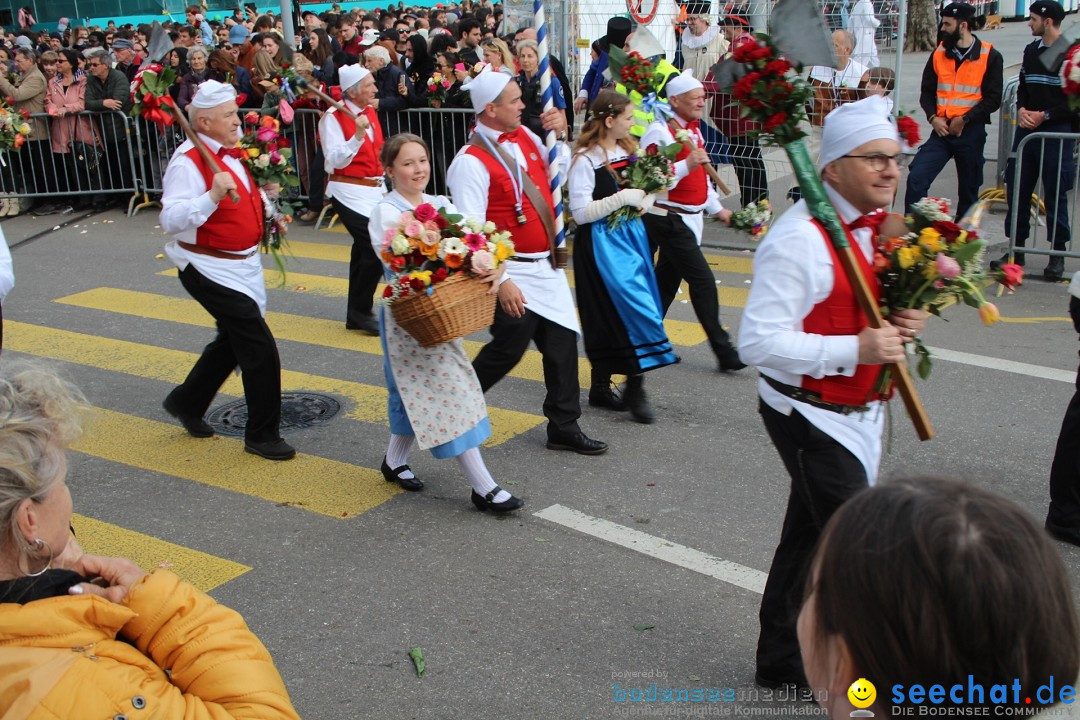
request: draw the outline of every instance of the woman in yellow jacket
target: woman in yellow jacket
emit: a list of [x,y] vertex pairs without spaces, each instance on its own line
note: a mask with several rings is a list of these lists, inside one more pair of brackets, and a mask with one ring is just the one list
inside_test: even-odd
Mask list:
[[47,370],[31,366],[6,367],[0,378],[0,718],[7,720],[86,719],[243,718],[274,720],[298,718],[270,655],[240,616],[166,570],[147,574],[128,560],[84,555],[69,534],[72,505],[66,482],[66,448],[80,433],[84,401],[76,389]]

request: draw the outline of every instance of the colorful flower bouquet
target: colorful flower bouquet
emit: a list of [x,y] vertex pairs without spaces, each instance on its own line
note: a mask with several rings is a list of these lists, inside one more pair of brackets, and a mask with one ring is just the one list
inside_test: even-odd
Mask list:
[[[912,215],[905,219],[903,228],[886,222],[882,226],[883,234],[879,235],[873,265],[882,283],[881,311],[886,317],[895,310],[920,308],[939,317],[944,308],[959,302],[978,309],[981,320],[988,325],[998,322],[1000,315],[995,305],[987,301],[982,289],[988,279],[1000,281],[1010,292],[1022,283],[1023,271],[1019,265],[1007,264],[989,274],[981,269],[986,244],[979,237],[977,222],[984,206],[980,204],[960,225],[951,221],[952,214],[947,200],[929,197],[922,199],[912,206]],[[918,359],[917,374],[924,379],[928,377],[932,369],[931,353],[917,337],[913,344]]]
[[380,255],[395,275],[383,291],[383,301],[390,306],[396,322],[426,347],[449,341],[491,325],[496,297],[488,292],[490,287],[475,276],[489,274],[515,252],[509,232],[497,232],[494,224],[474,221],[424,203],[401,215],[398,226],[385,232]]
[[289,140],[280,134],[281,122],[275,118],[251,111],[245,114],[243,121],[244,131],[238,145],[244,152],[243,160],[260,189],[263,201],[266,221],[261,245],[263,252],[270,254],[282,276],[282,285],[285,281],[284,245],[289,224],[292,220],[292,206],[278,194],[283,190],[299,187],[300,182],[290,161],[292,151]]
[[33,130],[29,122],[29,112],[25,110],[15,111],[4,101],[0,99],[0,150],[20,150]]
[[898,111],[896,121],[897,127],[902,143],[907,147],[904,149],[914,149],[921,141],[921,137],[919,125],[915,119],[902,111]]
[[[629,156],[629,164],[620,171],[619,184],[622,188],[640,189],[651,195],[667,189],[675,178],[675,158],[683,148],[682,141],[662,146],[651,144],[644,151]],[[624,206],[611,214],[608,219],[609,228],[614,229],[627,220],[640,216],[640,212],[636,207]]]
[[445,102],[448,90],[453,86],[455,78],[449,76],[445,76],[437,72],[427,80],[426,84],[428,91],[429,107],[439,108]]
[[756,44],[748,42],[740,44],[733,53],[733,61],[744,66],[745,73],[730,89],[730,93],[741,107],[743,116],[760,123],[766,144],[785,145],[806,136],[799,124],[806,116],[806,107],[813,91],[801,75],[802,65],[794,65],[782,57],[767,35],[758,34]]
[[138,72],[130,86],[131,97],[133,105],[129,114],[133,117],[142,117],[152,121],[162,128],[171,125],[174,121],[174,115],[177,111],[169,89],[176,81],[176,71],[171,67],[165,67],[160,64],[150,64]]
[[746,231],[753,237],[760,239],[767,231],[772,218],[771,206],[767,199],[762,199],[756,202],[751,203],[745,207],[732,213],[730,220],[730,228]]

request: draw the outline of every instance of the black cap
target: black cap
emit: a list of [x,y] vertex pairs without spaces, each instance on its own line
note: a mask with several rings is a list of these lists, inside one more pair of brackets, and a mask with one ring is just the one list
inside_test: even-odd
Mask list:
[[1030,5],[1029,12],[1040,17],[1052,19],[1056,24],[1060,24],[1064,18],[1066,13],[1062,5],[1054,0],[1038,0]]
[[727,26],[745,28],[749,28],[750,26],[748,21],[743,17],[736,15],[726,15],[718,21],[718,26]]
[[940,11],[941,18],[948,17],[955,18],[962,21],[970,21],[975,17],[976,13],[975,7],[965,2],[953,2]]
[[391,28],[387,28],[389,29],[382,30],[380,34],[380,40],[390,40],[395,43],[399,42],[400,38],[400,34],[398,30]]
[[712,5],[711,0],[689,0],[684,6],[687,14],[692,16],[709,15],[711,10]]
[[621,48],[625,45],[626,41],[632,30],[632,24],[629,18],[619,16],[608,19],[607,30],[605,37],[600,38],[601,45],[604,47],[605,51],[613,44],[617,47]]

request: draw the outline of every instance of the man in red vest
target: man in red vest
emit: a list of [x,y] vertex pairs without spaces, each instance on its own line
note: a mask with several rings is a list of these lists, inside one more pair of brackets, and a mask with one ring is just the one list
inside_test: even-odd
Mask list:
[[674,115],[670,120],[659,119],[648,126],[641,140],[641,147],[670,145],[685,133],[687,138],[675,164],[677,184],[666,192],[659,194],[653,207],[643,218],[652,247],[658,248],[656,273],[661,305],[666,315],[683,279],[688,283],[693,309],[707,336],[721,373],[745,368],[720,321],[715,278],[700,248],[703,228],[703,212],[726,221],[732,213],[722,207],[714,187],[703,166],[710,162],[699,127],[706,100],[702,83],[695,78],[692,70],[687,70],[667,83],[666,90]]
[[[542,354],[547,393],[543,408],[548,421],[548,448],[594,455],[607,451],[607,444],[587,437],[576,422],[581,415],[577,348],[578,318],[564,270],[555,268],[551,259],[553,238],[547,227],[553,222],[554,209],[547,176],[547,152],[541,139],[521,125],[522,103],[520,86],[504,73],[492,72],[488,66],[467,86],[478,121],[470,142],[458,153],[447,172],[447,182],[456,207],[465,217],[494,223],[498,229],[511,231],[516,253],[509,259],[497,293],[499,301],[491,331],[493,337],[472,363],[485,393],[519,362],[532,340]],[[559,134],[558,157],[563,178],[571,156],[565,143],[566,115],[554,108],[542,115],[543,127]]]
[[[191,124],[209,151],[217,155],[218,169],[204,160],[189,138],[177,149],[165,171],[160,226],[175,239],[164,247],[166,254],[179,269],[182,286],[215,318],[219,333],[206,347],[184,382],[169,394],[163,404],[166,411],[179,420],[192,437],[211,437],[215,430],[202,419],[219,388],[237,366],[241,370],[248,415],[245,436],[245,451],[272,460],[288,460],[296,451],[280,437],[280,361],[275,341],[265,321],[266,297],[262,264],[258,252],[264,225],[264,198],[236,148],[240,123],[234,86],[211,80],[201,84],[188,109]],[[226,198],[230,190],[238,194],[238,202]]]
[[[780,541],[771,566],[760,609],[761,632],[757,652],[757,683],[766,687],[806,684],[795,627],[810,557],[828,517],[848,498],[876,481],[881,453],[881,436],[885,413],[877,387],[882,363],[905,362],[903,345],[923,330],[926,314],[921,310],[902,310],[889,317],[891,324],[881,329],[870,329],[823,227],[811,217],[805,200],[797,201],[770,229],[755,255],[753,283],[740,326],[740,355],[744,361],[759,368],[759,412],[792,480]],[[872,266],[876,241],[874,229],[893,199],[900,175],[898,134],[884,98],[876,96],[835,108],[825,119],[818,165],[828,194],[847,230],[863,275],[872,288],[880,287]]]
[[362,65],[347,65],[340,68],[339,73],[344,107],[357,117],[356,121],[333,107],[325,113],[319,123],[319,134],[325,159],[325,170],[329,178],[326,193],[331,199],[334,209],[353,239],[350,260],[346,328],[359,330],[375,337],[379,334],[378,322],[373,313],[374,291],[383,274],[382,264],[373,249],[368,231],[369,215],[384,193],[384,172],[378,157],[384,138],[376,112],[376,89],[374,77]]

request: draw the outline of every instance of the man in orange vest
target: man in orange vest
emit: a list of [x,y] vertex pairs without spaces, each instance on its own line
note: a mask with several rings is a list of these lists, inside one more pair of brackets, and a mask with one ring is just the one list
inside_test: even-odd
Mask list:
[[907,181],[905,203],[907,209],[928,194],[931,184],[950,159],[955,160],[958,179],[956,218],[962,218],[977,199],[983,180],[984,149],[987,125],[1000,106],[1003,86],[1003,59],[998,51],[972,34],[972,30],[981,28],[985,23],[985,16],[975,17],[975,8],[968,3],[954,2],[941,10],[943,40],[925,64],[921,87],[920,104],[932,126],[932,132],[913,160]]
[[[554,266],[552,259],[554,208],[548,180],[548,155],[543,141],[522,124],[521,87],[505,74],[491,71],[488,66],[467,85],[478,121],[469,143],[459,151],[447,171],[447,183],[457,209],[464,217],[493,223],[497,229],[510,231],[515,248],[500,282],[491,340],[472,362],[481,386],[485,392],[517,365],[532,341],[542,354],[546,394],[542,409],[548,420],[547,448],[597,456],[607,451],[607,444],[588,437],[579,426],[580,408],[577,343],[580,326],[565,271]],[[540,116],[545,129],[558,134],[556,158],[563,178],[571,156],[566,140],[566,115],[555,107]]]
[[[761,686],[807,685],[795,629],[811,554],[828,519],[843,502],[876,480],[881,456],[881,439],[885,413],[877,386],[883,363],[905,362],[903,344],[914,339],[924,327],[926,312],[908,309],[891,315],[886,328],[871,329],[822,225],[811,216],[805,200],[797,201],[770,229],[755,255],[753,283],[740,326],[740,357],[759,368],[759,413],[792,481],[784,523],[763,594],[759,615],[761,627],[757,650],[756,681]],[[873,289],[879,284],[872,268],[877,223],[893,200],[900,176],[898,134],[883,97],[876,96],[839,106],[825,118],[818,164],[827,194],[845,225],[862,274]]]
[[[235,367],[241,370],[248,415],[245,433],[245,451],[272,460],[288,460],[296,451],[280,437],[280,361],[274,338],[265,321],[266,297],[262,266],[258,251],[263,232],[264,198],[241,158],[243,151],[236,147],[240,122],[234,86],[210,80],[200,85],[189,107],[190,122],[209,151],[218,155],[218,171],[204,160],[190,139],[176,149],[164,176],[160,225],[175,239],[166,245],[165,253],[178,268],[181,284],[215,319],[219,334],[205,349],[183,383],[169,394],[162,405],[193,437],[211,437],[215,430],[202,419],[217,391]],[[238,194],[238,202],[226,199],[230,190]]]
[[344,107],[357,117],[357,122],[334,107],[327,111],[319,122],[319,134],[325,159],[325,171],[329,178],[326,193],[353,240],[350,260],[346,328],[375,336],[379,334],[378,323],[373,313],[374,292],[383,274],[382,264],[373,249],[368,231],[368,222],[371,211],[384,195],[384,172],[378,157],[383,141],[383,135],[373,102],[377,93],[374,76],[361,65],[345,65],[338,70]]

